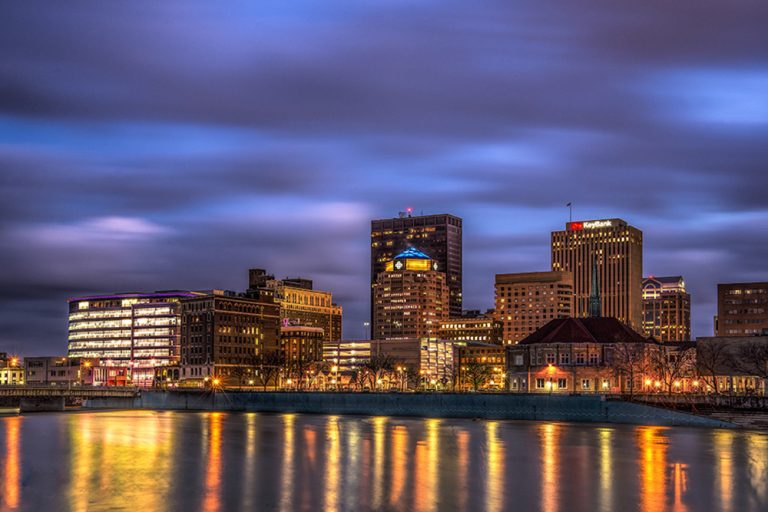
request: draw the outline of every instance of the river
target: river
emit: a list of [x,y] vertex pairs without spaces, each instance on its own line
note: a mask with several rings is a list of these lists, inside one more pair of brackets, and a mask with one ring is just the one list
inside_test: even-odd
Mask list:
[[172,511],[301,510],[406,510],[427,511],[458,510],[571,512],[576,511],[768,511],[768,434],[729,430],[499,421],[274,414],[115,411],[38,414],[0,417],[0,510],[63,511],[120,510],[136,512]]

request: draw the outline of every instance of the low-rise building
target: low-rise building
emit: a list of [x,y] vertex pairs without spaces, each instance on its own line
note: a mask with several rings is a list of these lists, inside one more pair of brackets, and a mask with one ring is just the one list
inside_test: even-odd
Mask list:
[[25,374],[23,365],[18,357],[10,356],[6,353],[0,353],[0,385],[21,385],[25,384]]
[[768,391],[766,384],[768,380],[768,334],[758,336],[734,336],[700,337],[696,339],[696,367],[703,384],[705,391],[720,394],[765,395]]
[[94,380],[94,367],[98,366],[99,361],[92,359],[72,358],[56,356],[49,357],[25,357],[24,362],[24,372],[27,385],[46,385],[61,386],[84,385],[92,385]]
[[646,383],[656,381],[652,368],[654,352],[658,350],[658,344],[642,336],[628,326],[611,317],[554,319],[515,345],[508,346],[507,361],[509,389],[516,392],[551,393],[619,393],[641,392],[648,387]]

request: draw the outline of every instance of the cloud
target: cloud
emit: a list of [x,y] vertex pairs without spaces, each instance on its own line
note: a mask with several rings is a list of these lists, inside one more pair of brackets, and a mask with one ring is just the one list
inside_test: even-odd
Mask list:
[[493,273],[545,269],[549,266],[549,231],[562,228],[570,201],[578,218],[622,217],[646,233],[645,269],[656,274],[683,274],[693,293],[695,334],[710,334],[716,281],[765,280],[766,245],[757,235],[765,226],[768,152],[763,87],[768,66],[768,5],[707,3],[696,7],[657,1],[632,4],[595,0],[587,4],[530,2],[341,2],[237,2],[225,11],[203,2],[82,2],[77,9],[52,2],[43,8],[22,3],[8,5],[0,22],[0,295],[0,350],[61,353],[65,348],[65,298],[81,293],[172,288],[244,288],[248,266],[265,267],[279,275],[306,275],[344,304],[347,332],[357,337],[368,310],[369,221],[412,206],[417,213],[450,212],[464,217],[465,302],[469,308],[491,308]]

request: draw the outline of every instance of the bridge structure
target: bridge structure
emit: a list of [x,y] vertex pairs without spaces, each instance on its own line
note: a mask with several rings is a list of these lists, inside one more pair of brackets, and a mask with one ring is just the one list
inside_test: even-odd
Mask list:
[[86,399],[97,398],[130,398],[138,396],[139,388],[125,387],[62,386],[0,385],[0,406],[8,408],[18,408],[19,412],[37,412],[64,411],[66,404],[77,404]]

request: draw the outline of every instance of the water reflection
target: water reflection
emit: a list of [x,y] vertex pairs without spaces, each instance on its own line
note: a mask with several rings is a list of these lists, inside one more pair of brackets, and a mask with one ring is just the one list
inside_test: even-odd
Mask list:
[[537,509],[547,511],[590,510],[697,511],[701,510],[768,511],[768,437],[762,433],[695,429],[577,425],[544,423],[261,414],[121,412],[113,413],[54,414],[0,418],[0,510],[207,510],[480,510]]
[[641,510],[645,512],[656,512],[664,509],[666,498],[666,457],[667,443],[660,427],[638,427],[637,432],[637,442],[640,453],[639,468],[641,492]]
[[15,510],[19,505],[20,499],[20,480],[21,476],[20,465],[20,438],[21,422],[23,420],[19,417],[6,418],[5,447],[5,456],[3,461],[3,468],[4,472],[3,477],[2,499],[3,509]]
[[[720,499],[720,509],[724,512],[729,512],[733,509],[732,505],[733,501],[733,474],[734,470],[733,463],[733,443],[734,435],[731,431],[720,430],[715,432],[714,438],[715,456],[717,462],[716,467],[716,478]],[[766,478],[765,474],[762,478]]]
[[557,500],[558,490],[558,482],[557,475],[559,467],[559,455],[558,446],[561,426],[557,424],[547,423],[539,425],[539,435],[541,443],[541,509],[545,512],[555,512],[559,509],[559,504]]
[[606,428],[600,428],[598,432],[599,438],[599,462],[600,469],[599,478],[599,494],[600,510],[607,512],[613,510],[613,484],[612,486],[613,470],[612,466],[613,456],[612,445],[614,433],[612,429]]
[[205,476],[203,510],[206,512],[218,512],[221,507],[220,501],[221,491],[222,453],[221,447],[222,439],[222,421],[223,413],[211,413],[204,419],[208,442],[207,448],[208,452],[205,468]]
[[504,446],[498,435],[499,423],[496,421],[488,421],[486,424],[486,440],[488,463],[488,473],[486,477],[486,511],[499,511],[503,510],[504,480]]
[[329,416],[326,423],[326,440],[327,446],[326,450],[325,483],[325,487],[324,494],[326,511],[334,511],[338,509],[339,487],[340,444],[339,420],[339,416]]

